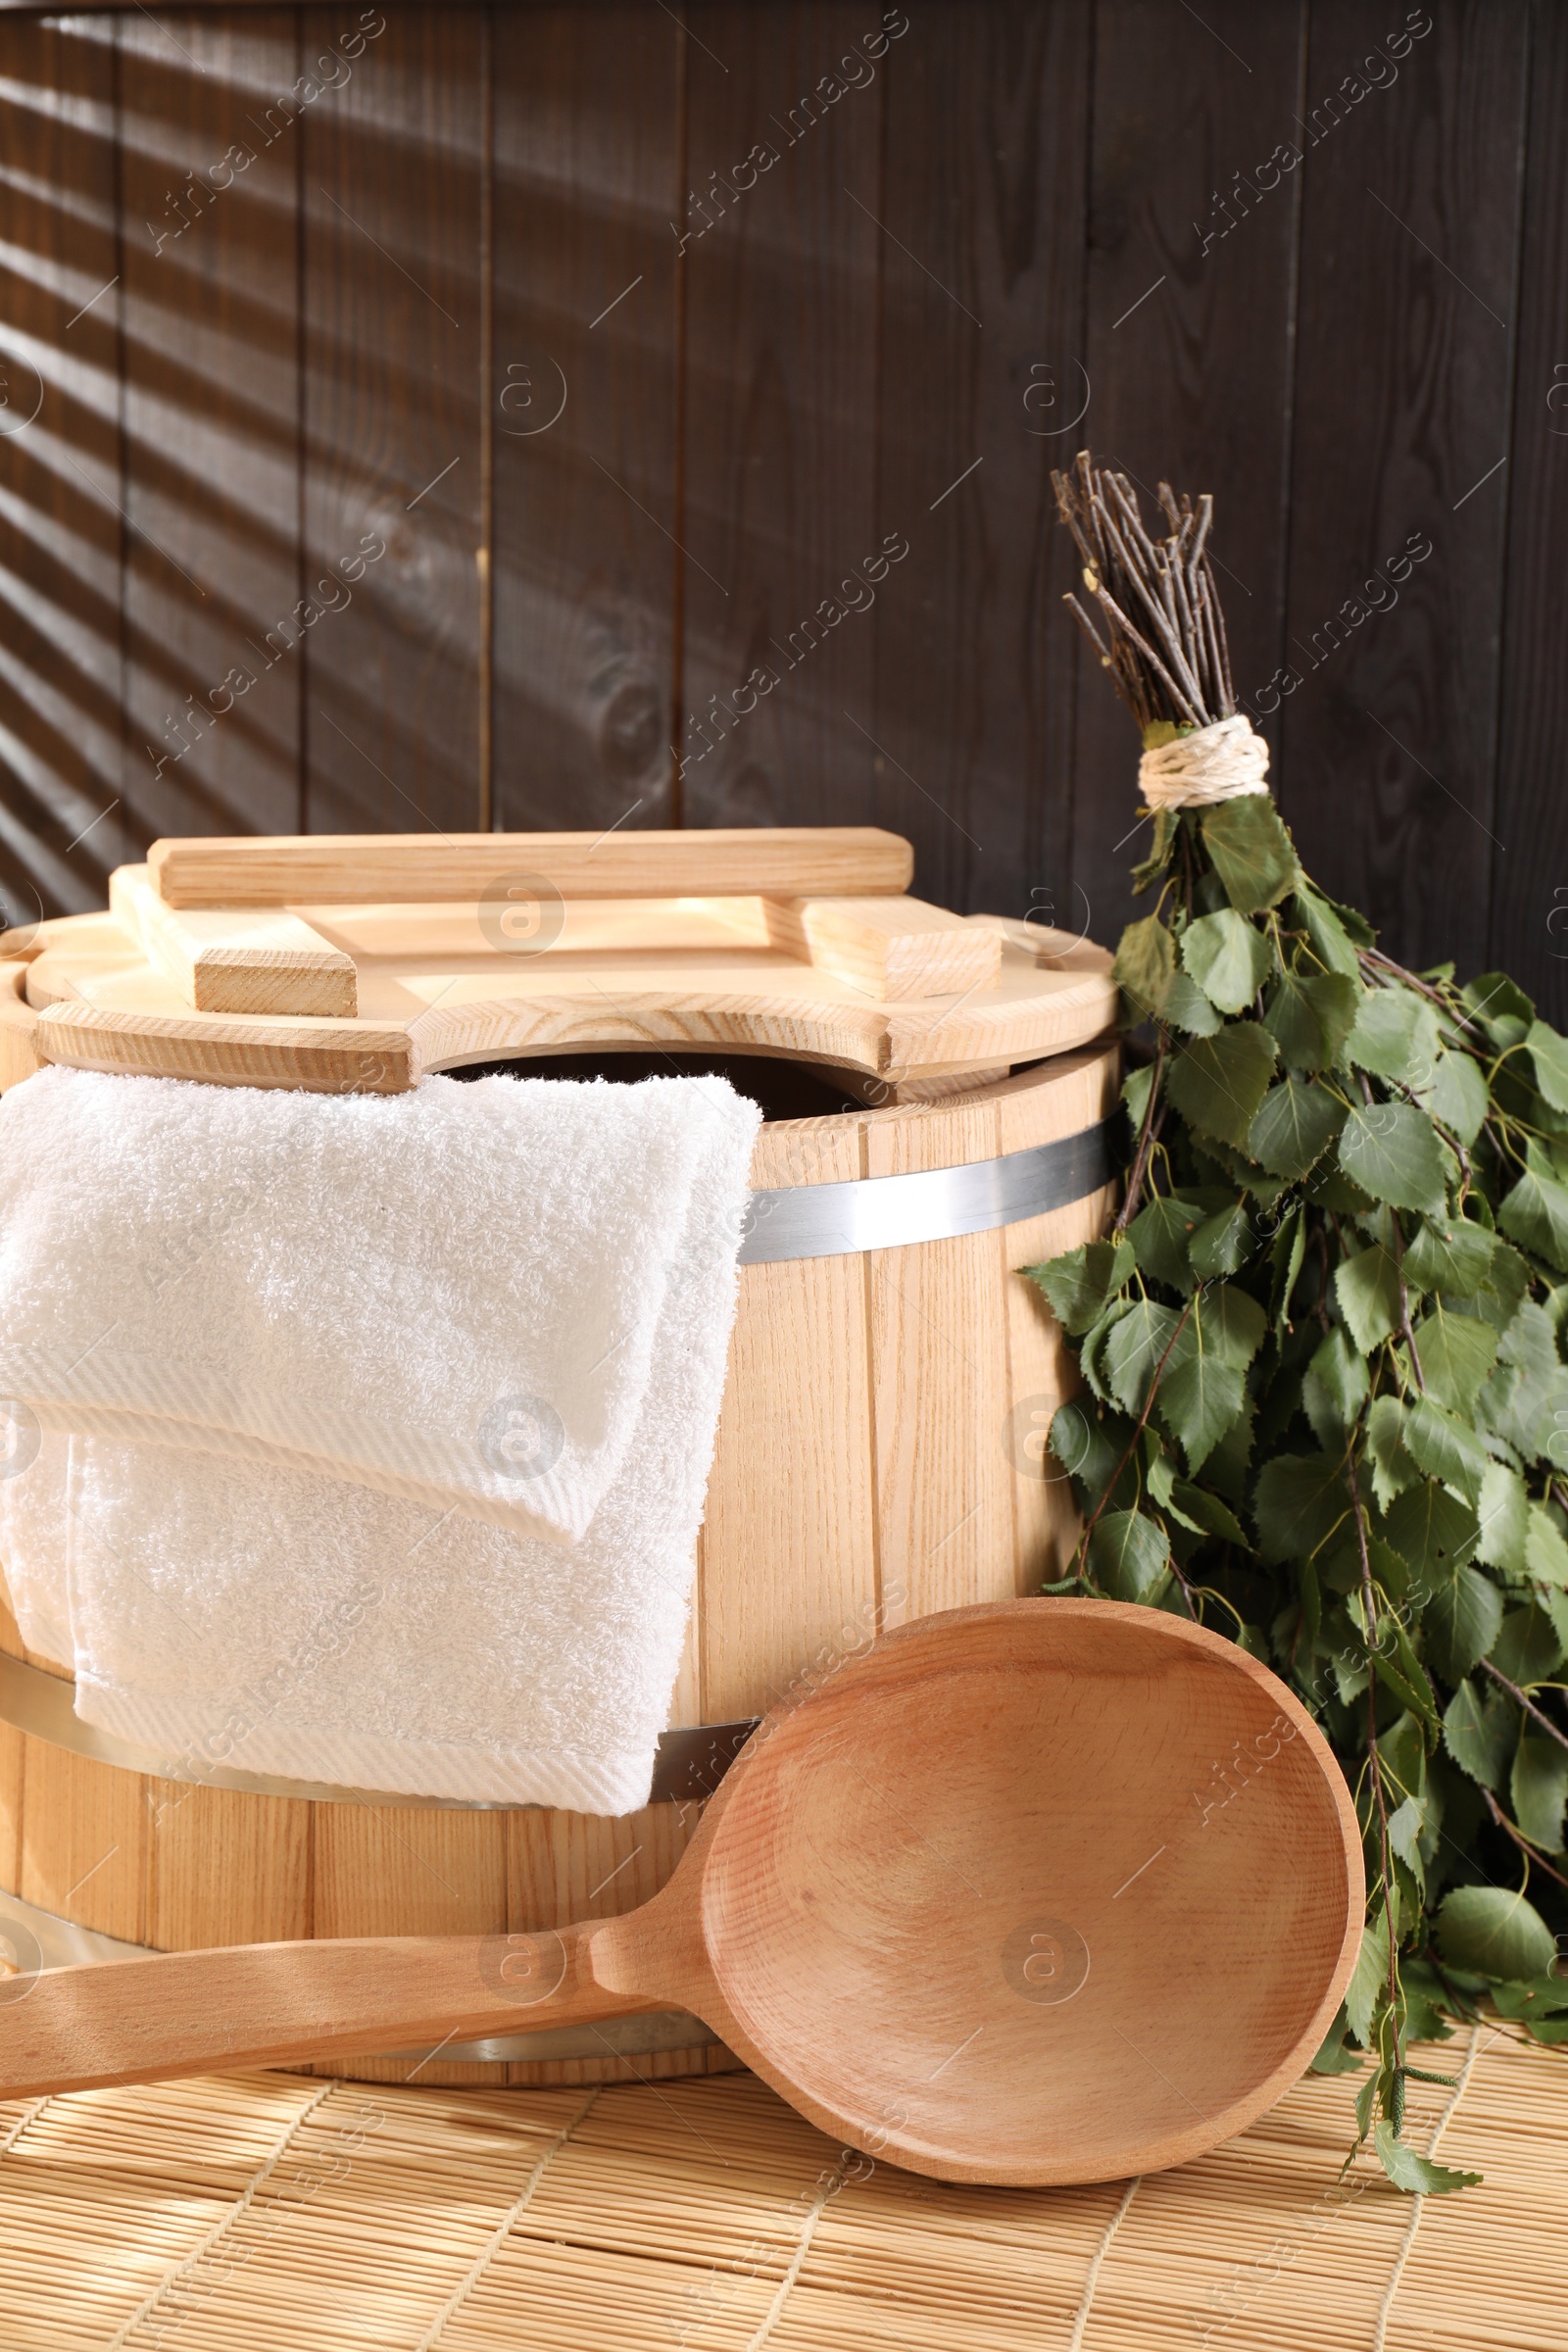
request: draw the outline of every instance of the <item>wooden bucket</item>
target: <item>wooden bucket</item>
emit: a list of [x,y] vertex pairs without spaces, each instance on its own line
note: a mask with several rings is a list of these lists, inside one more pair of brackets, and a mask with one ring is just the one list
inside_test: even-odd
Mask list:
[[[75,1722],[67,1668],[27,1654],[0,1606],[0,1932],[36,1939],[44,1965],[119,1952],[310,1936],[530,1931],[633,1908],[666,1881],[744,1722],[906,1617],[1029,1592],[1059,1571],[1074,1531],[1070,1494],[1044,1453],[1044,1433],[1068,1377],[1058,1332],[1016,1268],[1098,1235],[1112,1198],[1108,1151],[1117,1081],[1108,959],[1099,951],[1020,923],[947,916],[901,897],[908,852],[886,835],[632,836],[592,871],[593,901],[574,888],[575,838],[483,836],[454,847],[449,899],[421,839],[416,906],[395,841],[158,844],[150,865],[116,877],[112,915],[65,918],[0,944],[0,1083],[16,1083],[44,1058],[253,1083],[387,1086],[426,1068],[516,1059],[548,1073],[675,1067],[723,1067],[765,1103],[721,1418],[700,1544],[694,1612],[652,1805],[623,1819],[374,1797],[245,1776],[242,1752],[188,1784],[158,1777],[144,1757]],[[695,2021],[674,2016],[330,2067],[366,2080],[553,2084],[706,2073],[736,2063]],[[562,929],[533,954],[491,948],[463,960],[497,878],[523,872],[561,888]],[[338,969],[321,956],[351,959],[352,1010],[274,1013],[268,1003]],[[188,852],[231,859],[205,888],[227,905],[180,916]],[[444,950],[451,972],[433,1022],[409,1009],[408,981]],[[225,991],[251,990],[245,1013],[201,1006],[203,954]],[[650,863],[660,900],[628,895]],[[214,941],[239,953],[240,966],[210,961]],[[923,961],[940,986],[909,994]]]

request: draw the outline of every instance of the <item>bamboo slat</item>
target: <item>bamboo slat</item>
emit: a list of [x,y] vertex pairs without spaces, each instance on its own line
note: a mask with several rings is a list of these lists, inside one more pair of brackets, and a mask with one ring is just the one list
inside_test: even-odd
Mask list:
[[1568,2059],[1487,2026],[1418,2056],[1460,2085],[1413,2084],[1406,2132],[1413,2145],[1487,2176],[1481,2189],[1424,2202],[1401,2197],[1364,2156],[1341,2182],[1355,2081],[1309,2077],[1246,2133],[1202,2160],[1160,2177],[1055,2191],[970,2189],[926,2180],[841,2151],[747,2075],[644,2085],[504,2091],[423,2090],[260,2075],[0,2106],[0,2338],[15,2352],[1561,2352],[1560,2250],[1568,2225]]

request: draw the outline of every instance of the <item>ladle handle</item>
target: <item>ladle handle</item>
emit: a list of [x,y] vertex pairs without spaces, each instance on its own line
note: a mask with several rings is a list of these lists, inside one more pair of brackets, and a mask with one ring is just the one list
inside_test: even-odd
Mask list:
[[0,1978],[0,2099],[107,2086],[207,2072],[293,2064],[428,2045],[432,2057],[442,2040],[506,2034],[647,2012],[662,2006],[659,1994],[611,1989],[594,1964],[624,1987],[634,1967],[637,1940],[622,1919],[523,1936],[333,1939],[236,1946]]

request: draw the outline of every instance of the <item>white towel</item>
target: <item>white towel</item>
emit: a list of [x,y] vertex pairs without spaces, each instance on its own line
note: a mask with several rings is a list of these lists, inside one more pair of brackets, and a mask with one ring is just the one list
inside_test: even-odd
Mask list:
[[340,1476],[564,1542],[581,1537],[623,1458],[649,1372],[666,1274],[706,1153],[730,1210],[743,1194],[742,1163],[760,1114],[718,1079],[660,1079],[629,1087],[494,1077],[469,1083],[432,1077],[411,1095],[336,1097],[112,1076],[49,1067],[0,1101],[0,1393],[28,1400],[45,1425],[239,1454]]
[[0,1557],[23,1644],[57,1664],[70,1665],[74,1654],[68,1592],[66,1493],[70,1439],[65,1433],[41,1430],[29,1408],[15,1399],[7,1399],[5,1429],[10,1441],[0,1464]]
[[[721,1391],[756,1108],[717,1080],[657,1080],[629,1088],[531,1080],[427,1081],[412,1096],[385,1099],[222,1089],[51,1069],[0,1102],[0,1391],[24,1399],[47,1430],[70,1429],[69,1606],[81,1716],[200,1770],[202,1761],[367,1787],[616,1812],[644,1802],[683,1642],[695,1543]],[[21,1582],[39,1595],[49,1576],[33,1566]]]

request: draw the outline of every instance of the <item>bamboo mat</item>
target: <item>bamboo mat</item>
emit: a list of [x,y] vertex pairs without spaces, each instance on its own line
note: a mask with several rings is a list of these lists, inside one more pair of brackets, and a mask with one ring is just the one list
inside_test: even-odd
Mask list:
[[1364,2160],[1337,2186],[1350,2127],[1351,2078],[1308,2079],[1250,2131],[1204,2160],[1141,2181],[1047,2192],[953,2188],[844,2154],[746,2074],[588,2091],[430,2091],[261,2074],[0,2107],[0,2345],[4,2352],[1152,2352],[1210,2345],[1232,2352],[1560,2352],[1568,2338],[1560,2272],[1568,2222],[1568,2053],[1523,2045],[1488,2026],[1424,2060],[1461,2078],[1459,2089],[1414,2085],[1407,2137],[1488,2177],[1482,2189],[1426,2202],[1399,2197]]

